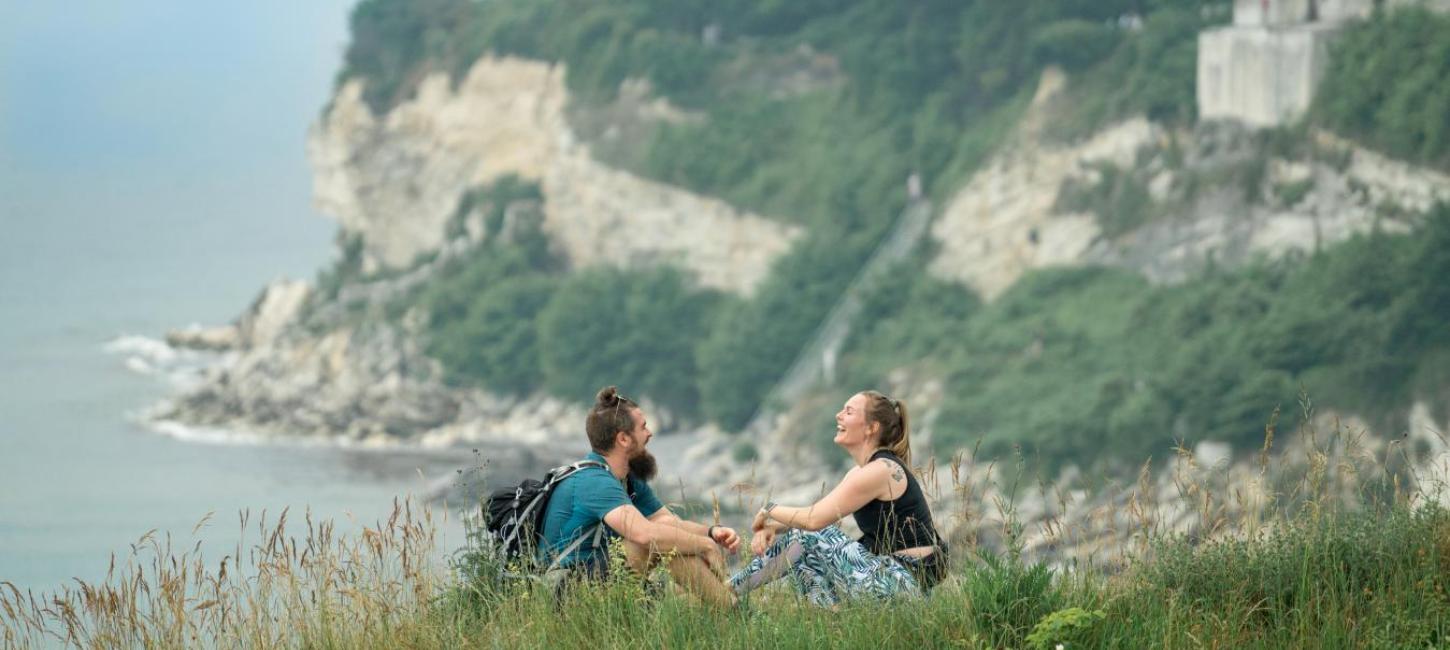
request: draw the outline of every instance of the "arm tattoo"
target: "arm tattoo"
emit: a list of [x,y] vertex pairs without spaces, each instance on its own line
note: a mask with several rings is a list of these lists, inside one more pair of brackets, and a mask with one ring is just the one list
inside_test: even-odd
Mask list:
[[895,482],[901,482],[904,478],[904,471],[901,465],[882,458],[881,462],[888,464],[892,469],[891,479]]

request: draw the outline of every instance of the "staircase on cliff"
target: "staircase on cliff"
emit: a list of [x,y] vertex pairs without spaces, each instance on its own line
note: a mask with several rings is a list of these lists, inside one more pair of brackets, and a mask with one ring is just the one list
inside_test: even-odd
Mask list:
[[835,362],[862,308],[861,296],[865,288],[913,251],[925,233],[933,215],[930,201],[918,198],[910,202],[886,237],[877,247],[858,274],[783,375],[766,395],[743,431],[749,439],[758,439],[774,430],[776,418],[819,382],[831,380]]

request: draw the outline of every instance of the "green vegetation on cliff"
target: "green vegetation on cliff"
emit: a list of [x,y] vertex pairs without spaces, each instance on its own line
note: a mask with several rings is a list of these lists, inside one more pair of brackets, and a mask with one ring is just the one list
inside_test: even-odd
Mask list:
[[[373,109],[385,112],[429,69],[460,75],[484,53],[512,54],[567,63],[567,82],[578,103],[607,105],[627,78],[647,78],[656,92],[706,118],[657,126],[635,152],[613,163],[805,227],[807,234],[748,299],[699,291],[673,272],[610,271],[575,276],[552,270],[542,243],[528,254],[486,246],[475,260],[459,262],[426,292],[433,348],[456,381],[516,392],[540,389],[582,400],[599,384],[620,383],[684,415],[738,428],[745,423],[904,207],[904,178],[917,171],[942,199],[1002,141],[1047,64],[1068,70],[1071,82],[1049,132],[1070,138],[1132,113],[1179,125],[1193,121],[1196,33],[1227,14],[1186,0],[1089,2],[716,2],[533,0],[395,2],[364,0],[353,15],[354,36],[343,77],[362,77]],[[1427,278],[1446,277],[1449,241],[1444,210],[1416,237],[1375,234],[1314,255],[1205,274],[1176,287],[1154,287],[1132,274],[1099,268],[1032,273],[990,306],[956,285],[927,278],[921,260],[907,264],[868,298],[868,313],[884,316],[859,325],[843,360],[843,389],[882,384],[890,371],[908,365],[945,380],[946,395],[936,427],[942,448],[981,440],[994,452],[1019,444],[1052,461],[1089,461],[1105,449],[1168,449],[1175,440],[1214,439],[1252,445],[1275,406],[1292,403],[1302,387],[1322,401],[1390,425],[1412,400],[1443,394],[1450,346],[1428,326],[1450,312]],[[1331,127],[1414,160],[1443,163],[1447,137],[1442,87],[1446,18],[1400,11],[1351,27],[1337,51],[1314,115]],[[1126,234],[1145,220],[1146,184],[1105,169],[1106,182],[1065,192],[1059,199],[1099,213],[1110,234]],[[1242,182],[1262,183],[1261,166]]]
[[[450,381],[462,384],[478,384],[504,394],[524,394],[541,389],[569,399],[585,399],[602,385],[617,383],[669,406],[674,413],[694,418],[698,408],[696,350],[725,298],[717,293],[691,287],[677,270],[667,267],[638,271],[601,269],[569,274],[550,252],[545,236],[528,215],[531,203],[540,199],[537,186],[509,177],[470,193],[460,206],[460,216],[477,206],[485,206],[486,239],[476,250],[443,266],[427,287],[402,299],[409,305],[419,305],[429,318],[428,352],[441,361]],[[512,209],[517,214],[505,238],[505,213]]]
[[1377,13],[1368,21],[1351,26],[1333,46],[1331,61],[1315,99],[1314,118],[1331,130],[1353,138],[1395,157],[1450,170],[1450,83],[1450,16],[1416,8]]
[[1305,258],[1262,263],[1238,270],[1212,270],[1183,284],[1155,287],[1128,271],[1092,268],[1031,272],[989,306],[976,306],[965,290],[925,277],[918,267],[907,268],[877,289],[867,309],[883,317],[858,333],[843,360],[845,386],[876,384],[891,370],[907,364],[946,381],[946,397],[936,427],[936,444],[951,449],[982,441],[985,451],[1000,453],[1017,446],[1052,463],[1097,459],[1103,450],[1145,450],[1164,458],[1178,441],[1220,440],[1242,449],[1256,446],[1273,411],[1282,406],[1286,426],[1301,389],[1321,403],[1366,416],[1383,431],[1397,431],[1413,399],[1442,405],[1450,395],[1450,330],[1443,326],[1450,301],[1450,206],[1442,206],[1413,234],[1370,233]]
[[[353,13],[353,38],[341,78],[364,78],[366,100],[378,112],[405,98],[425,70],[448,70],[457,77],[484,53],[512,54],[567,63],[567,83],[580,102],[608,102],[626,78],[643,78],[675,104],[705,113],[702,122],[660,126],[636,157],[618,161],[637,172],[808,227],[806,239],[777,264],[755,296],[718,312],[719,318],[675,317],[673,327],[698,332],[698,372],[676,376],[696,386],[656,399],[688,412],[696,394],[707,394],[702,414],[730,429],[743,425],[905,205],[905,179],[915,171],[939,194],[952,188],[999,143],[1045,64],[1144,81],[1130,88],[1184,83],[1174,69],[1155,82],[1145,60],[1156,53],[1162,25],[1198,24],[1196,3],[1185,0],[1089,2],[807,2],[799,3],[635,1],[603,4],[578,0],[509,0],[485,3],[439,0],[412,3],[366,0]],[[515,378],[514,390],[541,384],[576,397],[585,379],[569,387],[531,372],[484,370],[487,363],[515,363],[527,355],[499,359],[445,346],[438,349],[476,362],[449,362],[456,374],[496,386]],[[1087,120],[1101,120],[1148,106],[1137,100],[1096,110]],[[1148,16],[1143,30],[1120,28],[1118,17],[1137,12]],[[655,361],[679,370],[686,355],[676,350]],[[489,293],[453,292],[490,302]],[[528,315],[535,302],[517,304]],[[440,337],[459,339],[455,329]]]

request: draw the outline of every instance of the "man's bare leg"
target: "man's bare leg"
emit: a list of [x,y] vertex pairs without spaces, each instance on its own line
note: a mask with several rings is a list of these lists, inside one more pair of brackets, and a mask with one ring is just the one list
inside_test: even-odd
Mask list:
[[[735,597],[720,575],[700,556],[690,555],[676,555],[669,560],[668,569],[675,582],[707,604],[723,607],[728,607],[734,603]],[[643,575],[659,563],[661,555],[644,546],[626,541],[626,562],[631,570]]]
[[684,586],[686,590],[708,604],[718,607],[729,607],[735,603],[735,595],[720,576],[700,556],[677,556],[670,560],[668,567],[674,580]]

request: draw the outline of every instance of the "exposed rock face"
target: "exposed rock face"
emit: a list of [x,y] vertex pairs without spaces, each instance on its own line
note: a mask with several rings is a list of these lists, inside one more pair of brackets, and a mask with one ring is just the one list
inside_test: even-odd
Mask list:
[[[1414,212],[1429,210],[1435,203],[1450,201],[1450,175],[1395,160],[1357,146],[1348,141],[1326,132],[1317,132],[1314,137],[1321,145],[1344,152],[1349,158],[1348,168],[1343,175],[1346,184],[1355,183],[1362,196],[1362,203],[1379,206],[1395,207]],[[1317,206],[1322,212],[1331,206]]]
[[209,370],[198,388],[184,395],[156,415],[158,420],[249,434],[377,446],[401,444],[436,447],[489,442],[529,447],[578,446],[584,410],[543,396],[523,399],[449,387],[438,381],[437,362],[423,355],[412,332],[382,323],[338,328],[318,337],[293,332],[245,349]]
[[[1450,176],[1385,158],[1327,133],[1315,133],[1306,154],[1290,158],[1271,155],[1253,133],[1229,123],[1205,123],[1191,132],[1168,132],[1139,118],[1114,125],[1075,145],[1045,144],[1035,129],[1049,117],[1049,103],[1063,83],[1050,70],[1017,134],[950,202],[931,230],[941,247],[930,268],[935,275],[965,283],[990,301],[1031,268],[1102,263],[1133,269],[1158,282],[1182,281],[1208,264],[1234,265],[1296,251],[1310,251],[1377,228],[1403,232],[1435,202],[1450,200]],[[1126,232],[1107,237],[1099,224],[1106,215],[1058,212],[1058,197],[1069,183],[1091,183],[1106,164],[1148,189],[1150,218]],[[1241,177],[1237,182],[1220,178],[1231,173]]]
[[239,335],[244,345],[250,348],[267,346],[273,343],[298,316],[311,294],[311,287],[306,281],[291,281],[279,280],[270,284],[238,322]]
[[[1112,240],[1098,239],[1085,253],[1082,261],[1130,267],[1159,282],[1176,282],[1190,277],[1210,262],[1231,266],[1293,253],[1313,251],[1369,231],[1403,232],[1413,228],[1420,216],[1437,201],[1450,200],[1450,177],[1394,161],[1322,132],[1311,137],[1310,152],[1291,158],[1268,155],[1249,133],[1227,124],[1208,124],[1188,134],[1174,134],[1186,160],[1180,170],[1152,164],[1163,150],[1140,152],[1139,175],[1159,181],[1168,189],[1156,198],[1156,210],[1168,211],[1131,232]],[[1179,191],[1194,176],[1210,176],[1234,167],[1257,174],[1253,182],[1228,183],[1187,200]],[[1253,158],[1262,159],[1262,169],[1254,171]]]
[[541,179],[558,144],[553,140],[567,132],[562,113],[566,98],[562,67],[513,59],[482,61],[453,92],[447,74],[432,74],[419,84],[415,97],[378,119],[361,100],[362,82],[350,81],[339,90],[326,116],[310,130],[307,149],[314,172],[314,200],[319,210],[336,218],[346,232],[361,234],[365,242],[364,272],[407,266],[419,255],[436,249],[445,241],[445,225],[454,212],[464,191],[511,173],[533,180]]
[[166,344],[174,348],[213,351],[222,351],[232,349],[240,344],[240,335],[236,325],[205,327],[195,325],[184,329],[174,329],[167,332],[165,336]]
[[1120,166],[1131,165],[1138,150],[1163,137],[1161,130],[1142,118],[1114,126],[1075,146],[1044,145],[1040,133],[1048,102],[1064,87],[1065,79],[1059,71],[1048,70],[1020,128],[1000,149],[991,161],[952,197],[930,231],[941,247],[930,268],[933,275],[966,283],[988,300],[995,297],[1012,285],[1020,275],[1033,268],[1079,263],[1100,231],[1092,214],[1057,215],[1053,209],[1058,191],[1066,180],[1088,174],[1091,163],[1106,162]]
[[[316,173],[315,188],[318,209],[335,216],[347,231],[361,235],[364,245],[363,272],[409,267],[419,255],[437,251],[445,243],[447,226],[464,192],[510,174],[541,183],[544,198],[544,229],[575,268],[596,265],[632,266],[670,261],[693,273],[703,285],[746,294],[763,279],[773,259],[787,251],[800,229],[736,210],[725,203],[609,168],[595,161],[570,131],[564,111],[567,100],[563,66],[519,59],[485,57],[476,63],[454,92],[445,73],[432,74],[419,85],[417,96],[378,119],[362,104],[359,81],[342,87],[325,118],[311,130],[308,150]],[[615,245],[598,245],[605,233]]]
[[173,347],[215,351],[222,351],[266,346],[276,339],[295,319],[311,294],[311,285],[302,281],[276,280],[268,285],[259,295],[252,305],[235,323],[216,327],[195,327],[167,332],[166,342]]
[[[465,192],[510,173],[540,183],[545,200],[507,206],[499,238],[504,243],[526,221],[535,222],[573,267],[678,264],[706,286],[746,293],[764,277],[773,259],[788,249],[800,230],[736,210],[726,204],[605,167],[575,143],[563,113],[567,97],[562,68],[534,61],[484,58],[454,91],[443,73],[424,79],[415,98],[377,119],[361,101],[358,83],[345,84],[309,139],[318,206],[337,217],[345,233],[361,240],[364,281],[350,280],[331,297],[317,296],[305,282],[274,282],[233,325],[170,333],[172,345],[227,351],[194,388],[155,414],[167,426],[200,427],[266,436],[321,439],[367,445],[407,444],[434,447],[490,442],[534,449],[579,449],[584,408],[542,396],[504,396],[444,385],[438,363],[423,353],[417,315],[397,323],[359,314],[378,314],[386,304],[426,283],[450,259],[471,253],[485,239],[480,214],[463,215],[461,232],[448,229]],[[634,103],[649,109],[641,119],[692,119],[659,101],[646,101],[647,89],[630,87]]]

